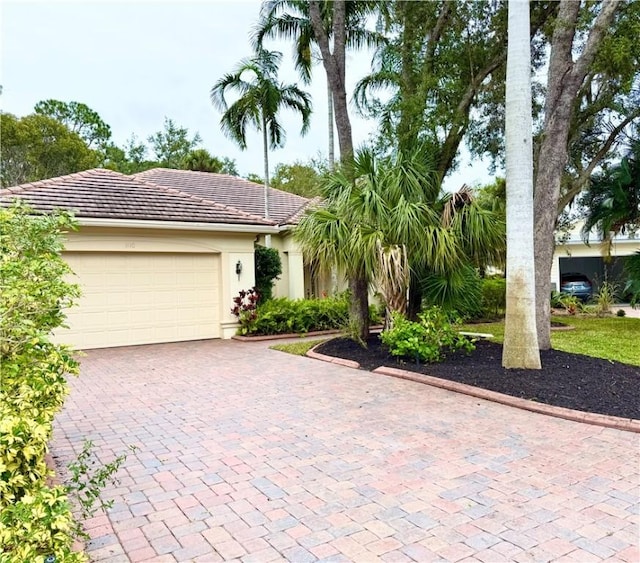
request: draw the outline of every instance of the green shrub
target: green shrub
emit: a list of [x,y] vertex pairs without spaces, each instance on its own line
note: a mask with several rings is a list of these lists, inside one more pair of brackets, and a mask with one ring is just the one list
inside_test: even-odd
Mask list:
[[84,555],[71,552],[71,546],[79,531],[70,511],[65,489],[60,487],[49,488],[46,483],[50,474],[45,461],[54,416],[59,411],[68,392],[65,375],[78,373],[78,366],[69,348],[50,342],[50,332],[64,323],[64,309],[72,304],[79,293],[78,287],[64,280],[71,270],[61,257],[61,234],[74,226],[71,216],[63,212],[33,217],[23,205],[0,209],[0,267],[2,314],[0,318],[0,363],[3,367],[0,382],[0,561],[43,561],[47,555],[54,555],[58,561],[84,561]]
[[551,292],[550,302],[550,306],[553,308],[558,309],[563,307],[562,300],[564,294],[555,290]]
[[244,335],[251,333],[253,329],[252,328],[257,318],[257,306],[259,299],[259,295],[255,287],[247,290],[241,290],[237,296],[233,298],[233,306],[230,312],[239,319],[240,327],[237,333]]
[[345,326],[348,320],[348,302],[344,296],[321,299],[310,299],[292,300],[285,298],[272,299],[258,306],[255,319],[249,324],[241,327],[241,334],[268,335],[295,333],[306,333],[311,331],[341,329]]
[[560,304],[563,306],[569,315],[574,315],[578,312],[581,302],[576,296],[569,294],[561,294],[561,297],[559,299]]
[[74,521],[65,488],[61,486],[51,488],[43,485],[37,486],[32,485],[29,493],[23,495],[19,501],[7,505],[0,513],[0,561],[20,563],[26,562],[43,563],[48,555],[55,555],[55,562],[78,563],[88,560],[83,553],[72,551],[74,539],[80,534],[79,525]]
[[277,249],[265,247],[261,245],[255,245],[255,288],[259,296],[259,304],[263,303],[271,299],[274,282],[282,273],[282,265],[280,256]]
[[418,322],[409,321],[403,316],[396,313],[392,314],[392,328],[381,333],[380,337],[384,345],[388,347],[391,354],[403,358],[426,362],[437,362],[443,359],[447,352],[462,349],[470,351],[475,348],[473,342],[458,333],[448,315],[441,309],[437,307],[430,307],[418,315]]
[[620,317],[625,317],[626,315],[626,311],[623,309],[618,309],[616,313],[617,316]]
[[423,278],[420,283],[425,303],[429,306],[437,306],[447,311],[454,311],[460,316],[467,319],[479,318],[482,314],[482,281],[476,269],[470,265],[466,265],[446,274],[440,274],[432,273]]
[[482,307],[484,315],[491,318],[496,318],[501,316],[504,312],[506,308],[506,280],[503,278],[487,278],[482,281]]
[[629,298],[631,306],[635,308],[636,306],[640,304],[640,251],[638,251],[634,254],[626,257],[624,263],[624,270],[628,277],[628,280],[623,291]]
[[611,312],[611,307],[615,302],[618,292],[618,288],[617,284],[605,280],[601,285],[595,297],[597,308],[597,314],[602,316]]

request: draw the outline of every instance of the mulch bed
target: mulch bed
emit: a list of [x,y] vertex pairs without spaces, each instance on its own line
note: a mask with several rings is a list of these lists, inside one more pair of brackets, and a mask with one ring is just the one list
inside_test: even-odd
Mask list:
[[316,348],[317,352],[327,355],[357,361],[362,369],[371,370],[381,366],[393,367],[458,382],[517,397],[576,410],[625,418],[640,419],[640,367],[592,357],[553,350],[541,351],[542,370],[507,370],[501,367],[502,345],[487,341],[476,341],[476,348],[472,353],[458,352],[451,354],[441,363],[418,365],[414,362],[400,360],[390,355],[382,345],[377,335],[370,335],[366,349],[346,337],[333,339]]

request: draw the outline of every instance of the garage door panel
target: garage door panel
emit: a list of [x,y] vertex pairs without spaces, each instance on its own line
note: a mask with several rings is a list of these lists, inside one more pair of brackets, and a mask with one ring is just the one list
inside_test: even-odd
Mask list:
[[58,335],[60,341],[68,342],[79,348],[103,347],[152,343],[220,337],[219,256],[211,254],[119,253],[77,253],[65,253],[65,257],[77,275],[76,281],[81,285],[83,293],[78,305],[68,312],[69,328]]

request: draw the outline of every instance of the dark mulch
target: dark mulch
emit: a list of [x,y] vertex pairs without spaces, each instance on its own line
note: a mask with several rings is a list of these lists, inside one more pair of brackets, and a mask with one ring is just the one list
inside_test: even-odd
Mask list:
[[577,410],[626,418],[640,419],[640,368],[618,362],[552,350],[541,352],[542,370],[507,370],[501,367],[502,345],[486,341],[476,342],[476,350],[469,354],[458,352],[451,354],[442,363],[422,365],[400,360],[390,355],[382,345],[377,335],[372,335],[368,340],[366,349],[348,338],[338,338],[328,341],[317,348],[318,352],[331,356],[353,360],[359,363],[363,369],[372,370],[381,366],[396,367],[543,403]]

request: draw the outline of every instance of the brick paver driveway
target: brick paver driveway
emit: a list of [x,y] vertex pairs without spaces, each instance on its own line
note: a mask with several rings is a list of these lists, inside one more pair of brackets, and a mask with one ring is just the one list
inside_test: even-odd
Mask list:
[[54,453],[64,460],[81,447],[84,438],[92,438],[104,462],[133,444],[140,448],[122,468],[120,486],[104,493],[116,501],[109,513],[86,522],[93,538],[87,548],[97,561],[304,561],[580,561],[638,561],[638,435],[551,418],[417,384],[269,350],[267,344],[212,341],[92,351],[83,360],[82,376],[74,382],[64,412],[58,417]]

